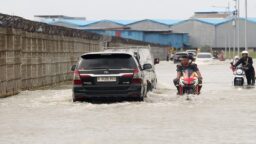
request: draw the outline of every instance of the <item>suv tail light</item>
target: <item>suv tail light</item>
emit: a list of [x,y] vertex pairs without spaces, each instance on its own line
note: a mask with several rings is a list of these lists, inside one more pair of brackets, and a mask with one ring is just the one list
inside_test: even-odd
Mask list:
[[82,85],[82,82],[80,78],[80,72],[77,70],[75,70],[74,73],[73,84],[76,85]]
[[134,69],[132,83],[135,84],[141,84],[142,82],[142,80],[140,76],[140,72],[139,69]]
[[125,74],[121,76],[124,78],[133,78],[133,73],[129,74]]

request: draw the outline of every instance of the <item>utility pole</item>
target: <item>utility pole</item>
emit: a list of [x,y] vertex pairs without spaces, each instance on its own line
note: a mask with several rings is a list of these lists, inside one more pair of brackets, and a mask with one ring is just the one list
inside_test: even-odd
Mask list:
[[240,53],[240,0],[236,0],[237,2],[237,44],[238,56]]
[[[229,42],[231,42],[230,38],[230,34],[228,34],[228,46],[229,52],[228,56],[229,54],[229,59],[231,59],[231,43]],[[230,32],[232,31],[231,29]]]
[[232,23],[233,25],[233,41],[234,39],[233,44],[233,52],[232,57],[236,56],[235,55],[236,45],[236,19],[234,18]]
[[247,39],[247,19],[248,21],[247,12],[247,0],[245,0],[245,50],[248,50]]
[[234,57],[236,53],[235,54],[236,50],[237,46],[238,48],[237,43],[238,43],[237,40],[237,25],[238,27],[237,22],[238,9],[237,0],[234,0],[235,4],[234,8],[235,10],[233,13],[233,23],[232,21],[233,29],[233,41],[234,39],[233,44],[233,52],[232,57]]

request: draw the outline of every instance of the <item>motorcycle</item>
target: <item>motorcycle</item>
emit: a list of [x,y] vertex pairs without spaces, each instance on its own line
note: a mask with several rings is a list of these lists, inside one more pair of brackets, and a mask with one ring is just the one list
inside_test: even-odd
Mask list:
[[199,86],[199,81],[197,73],[189,69],[185,69],[182,75],[182,76],[179,81],[179,90],[178,94],[180,95],[189,94],[187,95],[192,94],[199,95],[200,93],[200,88],[199,90],[200,84]]
[[244,69],[247,69],[245,68],[244,68],[241,66],[234,68],[236,67],[232,66],[232,70],[234,75],[233,82],[234,86],[243,86],[244,84],[245,77],[245,73]]

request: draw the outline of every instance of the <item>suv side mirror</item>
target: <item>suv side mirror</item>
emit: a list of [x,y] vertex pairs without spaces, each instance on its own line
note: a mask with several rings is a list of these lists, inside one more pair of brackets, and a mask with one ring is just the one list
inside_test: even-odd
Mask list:
[[143,70],[148,70],[153,68],[151,64],[144,64],[143,66]]
[[159,64],[159,60],[160,62],[159,58],[155,58],[154,61],[155,66],[157,64]]
[[71,67],[71,71],[75,71],[76,67],[76,65],[74,65]]

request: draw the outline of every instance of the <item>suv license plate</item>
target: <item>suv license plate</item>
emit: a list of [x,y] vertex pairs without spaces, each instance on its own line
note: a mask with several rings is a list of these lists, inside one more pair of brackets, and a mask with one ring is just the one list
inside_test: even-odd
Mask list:
[[97,77],[97,82],[115,82],[116,81],[116,77]]

